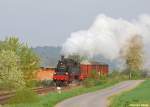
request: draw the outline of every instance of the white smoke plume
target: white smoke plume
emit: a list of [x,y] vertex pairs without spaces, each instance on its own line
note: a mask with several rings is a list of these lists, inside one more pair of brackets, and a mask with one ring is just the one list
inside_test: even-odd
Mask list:
[[[72,33],[71,35],[66,41],[63,45],[62,53],[66,56],[76,54],[78,54],[82,56],[92,57],[96,55],[101,55],[110,60],[119,59],[120,57],[120,52],[126,43],[128,39],[135,35],[138,35],[142,37],[144,43],[145,53],[146,57],[149,57],[150,59],[150,16],[148,15],[141,15],[135,19],[134,19],[130,21],[120,18],[116,19],[102,14],[100,15],[98,15],[96,19],[90,28],[86,30],[83,30]],[[148,64],[150,61],[147,61]]]

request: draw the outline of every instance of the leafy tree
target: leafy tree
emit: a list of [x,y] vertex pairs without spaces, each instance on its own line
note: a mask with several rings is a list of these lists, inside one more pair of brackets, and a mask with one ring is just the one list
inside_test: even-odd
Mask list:
[[33,80],[36,72],[39,67],[39,57],[32,51],[33,50],[26,45],[28,44],[21,43],[18,38],[14,37],[10,37],[8,38],[7,38],[3,41],[0,42],[0,52],[4,50],[7,51],[15,52],[14,53],[17,57],[18,55],[19,63],[17,63],[16,67],[18,67],[19,65],[20,72],[24,73],[23,74],[23,78],[27,84],[30,80]]
[[0,63],[0,85],[4,87],[2,88],[8,88],[8,89],[21,87],[25,85],[25,84],[23,77],[23,72],[21,72],[21,70],[18,65],[19,62],[20,64],[20,60],[19,57],[15,54],[16,53],[10,50],[2,50],[0,53],[0,60],[1,58]]
[[129,77],[130,79],[133,73],[134,75],[137,71],[138,74],[138,71],[142,70],[143,64],[143,45],[142,38],[140,36],[136,35],[132,37],[129,41],[127,45],[125,50],[124,57],[126,63],[127,69],[129,73]]
[[22,72],[23,70],[25,80],[30,80],[34,78],[36,72],[39,67],[39,59],[37,55],[33,52],[31,48],[28,48],[28,46],[22,46],[21,50],[19,54],[21,62],[20,65]]

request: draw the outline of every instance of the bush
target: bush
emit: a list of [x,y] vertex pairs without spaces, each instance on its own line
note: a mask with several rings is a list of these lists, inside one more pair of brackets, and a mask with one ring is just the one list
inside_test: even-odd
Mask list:
[[100,75],[99,79],[99,83],[102,83],[100,84],[105,83],[108,81],[108,76],[104,75]]
[[89,77],[90,78],[85,79],[83,82],[83,86],[88,87],[90,87],[103,84],[107,83],[109,80],[107,75],[102,75],[104,74],[100,75],[99,74],[96,70],[91,71],[91,73]]
[[44,88],[45,87],[53,86],[54,85],[53,80],[43,80],[42,82],[41,80],[41,84]]
[[33,88],[33,87],[37,87],[41,85],[39,81],[35,80],[29,80],[27,81],[26,82],[26,87]]
[[86,88],[94,86],[99,85],[101,81],[100,82],[100,77],[97,71],[94,70],[90,72],[89,78],[86,78],[83,82],[83,86],[88,87]]
[[87,87],[87,88],[97,85],[97,81],[95,79],[91,78],[86,78],[83,82],[83,86]]
[[120,75],[120,72],[116,70],[112,71],[109,75],[110,78],[113,78]]
[[94,71],[91,71],[89,75],[91,75],[88,77],[95,79],[99,80],[97,79],[99,79],[99,75],[97,71],[96,70],[92,70]]
[[53,80],[44,80],[40,81],[34,80],[28,80],[30,81],[26,81],[26,87],[30,88],[37,87],[41,87],[39,86],[43,87],[47,87],[52,86],[54,85]]
[[143,73],[141,74],[143,78],[147,78],[150,77],[150,73],[149,75],[150,71],[149,70],[145,70],[141,72]]
[[145,73],[147,72],[136,70],[127,70],[129,69],[125,70],[122,72],[121,71],[121,75],[126,76],[126,79],[132,79],[130,80],[134,79],[132,80],[136,79],[140,79],[145,78],[147,74]]
[[13,84],[9,81],[5,82],[7,81],[3,82],[0,82],[0,90],[5,90],[10,91],[14,89],[15,89]]
[[142,72],[140,71],[132,71],[131,74],[131,79],[141,79],[142,77]]
[[127,71],[115,71],[117,70],[113,71],[111,72],[113,73],[109,74],[109,79],[112,80],[112,79],[116,81],[128,80],[129,79],[129,75],[128,75]]
[[34,93],[32,89],[24,88],[25,89],[21,89],[17,91],[16,90],[15,96],[8,101],[9,104],[14,104],[27,103],[34,103],[39,101],[39,97],[35,92]]
[[24,79],[23,78],[23,72],[21,70],[19,65],[17,64],[21,62],[20,61],[18,54],[17,56],[16,53],[11,50],[0,50],[0,80],[1,84],[0,84],[3,89],[17,89],[23,87],[24,87],[25,83]]
[[0,81],[4,83],[1,85],[0,86],[4,86],[2,87],[14,90],[21,88],[22,88],[26,85],[26,81],[31,80],[35,77],[35,70],[36,72],[38,68],[39,70],[39,63],[40,59],[39,58],[36,54],[37,53],[33,52],[32,48],[28,47],[27,44],[21,43],[18,38],[14,37],[9,37],[2,41],[0,43]]

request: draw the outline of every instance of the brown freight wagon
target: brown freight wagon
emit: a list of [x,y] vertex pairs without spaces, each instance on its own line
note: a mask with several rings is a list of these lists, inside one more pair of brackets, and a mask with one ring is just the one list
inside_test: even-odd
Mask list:
[[108,65],[107,64],[103,64],[96,62],[91,62],[89,63],[81,63],[80,65],[80,69],[81,75],[80,79],[83,79],[89,77],[91,71],[95,70],[96,71],[97,71],[99,75],[108,75],[109,69]]

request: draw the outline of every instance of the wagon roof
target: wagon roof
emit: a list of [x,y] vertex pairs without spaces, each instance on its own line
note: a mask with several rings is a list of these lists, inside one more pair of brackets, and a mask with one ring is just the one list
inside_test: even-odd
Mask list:
[[86,61],[82,61],[81,64],[90,65],[109,65],[102,62],[93,61],[89,61],[85,60]]

